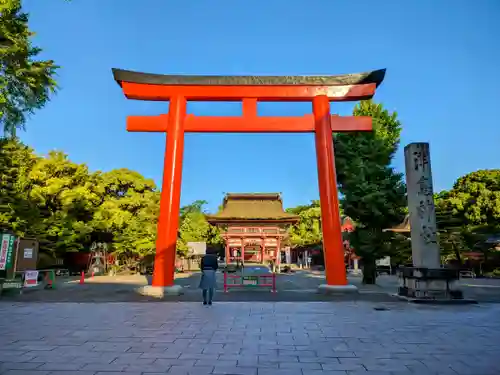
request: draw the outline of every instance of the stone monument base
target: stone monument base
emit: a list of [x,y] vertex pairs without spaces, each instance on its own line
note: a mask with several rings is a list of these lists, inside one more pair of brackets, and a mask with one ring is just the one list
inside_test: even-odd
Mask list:
[[322,284],[318,286],[318,292],[324,294],[330,295],[341,294],[349,294],[358,293],[358,288],[354,285],[334,285]]
[[137,289],[137,292],[142,295],[147,296],[159,298],[163,298],[164,296],[169,295],[178,296],[183,294],[183,290],[182,286],[176,285],[165,287],[160,287],[148,285]]
[[397,297],[413,302],[432,302],[436,303],[443,302],[474,303],[476,301],[465,300],[458,284],[459,278],[459,270],[441,268],[435,269],[416,267],[405,267],[399,273],[399,285]]

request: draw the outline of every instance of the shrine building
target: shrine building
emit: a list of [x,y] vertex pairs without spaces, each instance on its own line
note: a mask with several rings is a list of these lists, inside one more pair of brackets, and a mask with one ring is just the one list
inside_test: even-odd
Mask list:
[[225,196],[221,211],[214,215],[207,215],[208,222],[222,229],[222,236],[225,242],[225,254],[226,264],[239,261],[264,264],[269,263],[279,264],[281,260],[281,253],[286,247],[288,236],[287,229],[292,225],[298,222],[299,216],[288,213],[284,211],[280,193],[230,193]]

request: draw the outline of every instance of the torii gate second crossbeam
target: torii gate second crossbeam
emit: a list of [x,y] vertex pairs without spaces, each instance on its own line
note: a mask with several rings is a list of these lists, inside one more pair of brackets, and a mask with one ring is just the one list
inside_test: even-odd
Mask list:
[[[385,69],[365,73],[331,76],[192,76],[152,74],[113,69],[114,77],[128,99],[159,101],[170,101],[169,113],[156,116],[130,116],[127,120],[127,130],[134,132],[167,132],[167,137],[164,164],[153,278],[153,287],[168,288],[174,286],[175,257],[179,216],[184,144],[184,133],[189,132],[236,132],[241,133],[264,132],[284,133],[297,132],[315,132],[315,139],[322,220],[323,245],[327,286],[340,289],[347,285],[334,158],[333,132],[372,131],[371,117],[341,117],[330,114],[330,101],[358,101],[372,98],[378,86],[384,79]],[[213,116],[197,116],[186,113],[187,101],[242,101],[242,116],[231,117]],[[265,117],[257,115],[257,103],[265,101],[288,102],[312,102],[313,114],[299,117]]]

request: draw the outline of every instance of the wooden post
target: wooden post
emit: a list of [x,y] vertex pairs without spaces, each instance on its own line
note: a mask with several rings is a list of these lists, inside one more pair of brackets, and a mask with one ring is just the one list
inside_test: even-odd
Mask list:
[[168,135],[167,135],[160,203],[160,210],[157,231],[156,252],[153,276],[152,285],[158,287],[168,287],[174,285],[175,260],[180,203],[182,172],[182,166],[184,143],[184,121],[186,114],[186,98],[177,96],[170,99],[170,104],[168,122]]
[[260,263],[264,264],[265,257],[266,251],[266,246],[265,244],[266,236],[264,236],[262,237],[261,254],[261,261]]
[[327,285],[332,286],[340,286],[347,285],[341,229],[335,165],[334,160],[334,153],[333,138],[331,124],[330,105],[327,96],[317,96],[313,98],[313,111],[315,123],[315,141],[317,161],[319,189],[321,204],[321,209],[323,240],[323,247],[325,262],[325,269]]
[[245,238],[242,238],[241,241],[241,249],[240,254],[241,264],[243,265],[245,262]]
[[281,271],[281,250],[279,247],[277,257],[277,272],[280,273]]
[[223,283],[224,293],[226,293],[228,292],[227,281],[228,277],[227,279],[227,270],[224,270],[224,275],[223,273],[224,281]]
[[275,261],[274,262],[273,272],[276,272],[276,270],[278,262],[278,258],[280,257],[281,241],[281,236],[279,235],[278,234],[277,239],[276,248],[274,256]]

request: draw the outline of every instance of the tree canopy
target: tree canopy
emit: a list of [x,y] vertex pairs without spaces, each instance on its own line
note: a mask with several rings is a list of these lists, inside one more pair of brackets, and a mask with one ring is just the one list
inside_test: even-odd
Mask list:
[[[74,163],[62,152],[54,151],[43,157],[35,155],[33,151],[16,139],[0,139],[0,230],[6,230],[25,237],[34,237],[39,240],[41,251],[55,257],[63,256],[65,252],[80,251],[89,251],[92,241],[107,242],[111,251],[120,258],[141,258],[155,253],[156,231],[160,194],[153,180],[143,177],[140,173],[126,169],[119,169],[106,172],[91,172],[85,164]],[[191,241],[205,241],[209,245],[216,246],[222,243],[218,229],[208,224],[203,209],[207,201],[198,200],[180,210],[178,243],[177,250],[179,255],[187,255],[187,243]]]
[[479,251],[484,253],[485,259],[489,256],[491,251],[497,244],[488,242],[488,238],[500,235],[500,170],[479,170],[458,178],[451,190],[441,192],[435,196],[440,243],[442,250],[442,255],[449,260],[453,258],[461,264],[464,260],[463,252]]
[[287,212],[298,215],[300,219],[298,223],[290,228],[290,243],[295,247],[301,247],[318,245],[322,242],[321,221],[321,214],[320,205],[318,200],[314,200],[308,205],[300,205],[296,207],[287,209]]
[[355,108],[353,114],[357,116],[370,116],[373,120],[373,132],[340,133],[335,136],[335,145],[337,172],[339,189],[342,196],[342,206],[345,214],[356,222],[356,228],[350,235],[350,241],[357,254],[363,258],[364,268],[364,281],[368,283],[375,283],[375,261],[383,256],[390,255],[393,251],[393,234],[383,231],[400,223],[404,218],[406,206],[406,187],[403,181],[403,175],[392,168],[391,163],[400,142],[401,125],[395,112],[391,113],[382,106],[371,101],[362,101]]
[[52,60],[41,60],[36,58],[42,50],[32,44],[30,38],[34,33],[28,28],[28,14],[22,11],[21,0],[2,0],[0,4],[0,124],[5,135],[14,136],[17,129],[24,128],[26,117],[42,107],[48,102],[50,94],[56,90],[56,82],[54,78],[58,67]]
[[130,248],[134,248],[133,252],[142,255],[154,252],[156,221],[159,198],[154,182],[146,179],[136,172],[124,169],[115,170],[105,173],[91,173],[85,164],[73,163],[64,153],[55,151],[44,157],[36,156],[33,151],[15,139],[2,139],[0,146],[2,179],[0,187],[1,227],[22,236],[35,237],[39,240],[41,250],[56,257],[68,251],[79,251],[88,249],[93,240],[107,239],[113,242],[114,251],[126,253]]
[[188,242],[206,242],[208,246],[218,246],[222,245],[222,239],[218,228],[209,224],[205,216],[204,207],[208,202],[204,200],[197,200],[191,204],[183,207],[181,207],[180,214],[179,237],[178,235],[177,247],[178,251],[181,255],[188,255]]

